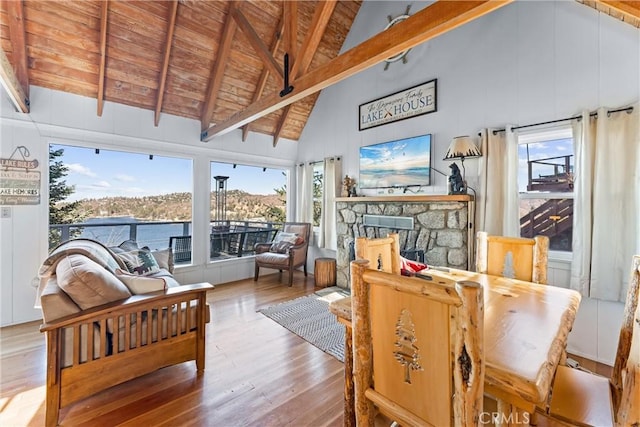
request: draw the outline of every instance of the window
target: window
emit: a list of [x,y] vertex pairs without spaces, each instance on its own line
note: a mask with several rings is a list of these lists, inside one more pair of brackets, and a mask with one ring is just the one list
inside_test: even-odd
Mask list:
[[210,244],[210,260],[215,261],[253,254],[254,244],[262,242],[270,242],[281,224],[286,221],[287,180],[288,175],[286,170],[238,164],[211,162],[211,183],[210,216],[211,225]]
[[324,162],[321,161],[313,163],[313,227],[319,227],[321,218],[323,201],[324,170]]
[[540,234],[550,237],[550,250],[572,252],[573,207],[574,148],[571,127],[558,129],[520,135],[518,139],[518,152],[519,164],[518,175],[520,236],[530,238]]
[[192,212],[192,161],[186,159],[55,144],[50,144],[49,165],[50,182],[49,221],[51,247],[71,238],[90,238],[109,246],[115,246],[126,240],[136,240],[140,247],[147,246],[153,249],[167,248],[170,243],[170,236],[190,235]]

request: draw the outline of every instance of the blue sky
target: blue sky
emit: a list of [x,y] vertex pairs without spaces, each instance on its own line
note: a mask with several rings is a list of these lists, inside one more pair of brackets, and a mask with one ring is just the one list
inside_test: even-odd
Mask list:
[[[65,179],[68,185],[74,185],[76,192],[67,199],[71,201],[89,198],[114,197],[119,196],[132,197],[192,191],[192,160],[154,155],[151,161],[148,155],[107,150],[101,149],[98,155],[94,149],[55,144],[51,144],[52,149],[64,148],[64,154],[60,159],[70,169]],[[219,175],[229,176],[227,183],[227,190],[239,189],[255,194],[274,194],[273,188],[278,188],[285,184],[286,179],[281,170],[269,169],[263,172],[262,168],[239,165],[234,169],[232,164],[212,163],[212,176]]]

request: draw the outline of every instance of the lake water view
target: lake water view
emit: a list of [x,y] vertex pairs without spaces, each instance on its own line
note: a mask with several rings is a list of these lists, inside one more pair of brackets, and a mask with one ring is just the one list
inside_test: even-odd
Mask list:
[[[83,231],[79,237],[93,239],[98,241],[108,246],[116,246],[130,238],[130,232],[131,226],[127,225],[108,225],[116,223],[119,224],[125,223],[136,224],[137,234],[137,242],[140,247],[147,246],[151,249],[161,249],[169,247],[169,240],[171,236],[182,236],[184,227],[182,223],[167,224],[165,223],[154,224],[131,217],[109,217],[105,218],[90,218],[85,221],[86,224],[91,224],[92,226],[83,227]],[[188,224],[190,234],[191,224]]]

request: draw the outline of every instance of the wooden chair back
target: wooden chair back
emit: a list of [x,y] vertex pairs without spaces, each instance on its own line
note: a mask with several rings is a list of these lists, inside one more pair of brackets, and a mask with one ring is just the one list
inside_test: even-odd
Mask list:
[[639,301],[640,289],[640,254],[633,257],[631,273],[614,367],[610,379],[560,365],[557,370],[554,381],[549,411],[551,417],[559,419],[572,425],[625,426],[640,426],[640,405],[637,400],[640,395],[640,306]]
[[639,401],[640,391],[640,306],[639,302],[640,294],[640,255],[634,255],[632,263],[631,271],[622,323],[619,336],[617,352],[611,379],[614,412],[619,423],[623,420],[622,425],[640,425],[640,405]]
[[397,233],[390,233],[387,237],[371,239],[364,237],[356,238],[355,246],[356,254],[356,259],[363,259],[370,261],[369,268],[377,270],[397,274],[401,273],[399,239]]
[[476,248],[476,272],[512,278],[543,284],[547,284],[547,270],[549,238],[545,236],[537,236],[532,239],[526,238],[517,238],[489,235],[485,232],[478,232]]
[[478,425],[482,409],[484,373],[483,340],[483,291],[480,284],[473,282],[433,281],[372,270],[368,260],[355,260],[351,264],[354,352],[354,374],[356,426],[374,426],[375,407],[386,416],[402,425],[424,425],[445,426]]

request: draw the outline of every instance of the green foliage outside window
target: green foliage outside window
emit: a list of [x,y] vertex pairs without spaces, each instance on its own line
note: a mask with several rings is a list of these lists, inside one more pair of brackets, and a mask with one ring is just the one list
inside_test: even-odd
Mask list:
[[[66,224],[82,222],[85,218],[78,211],[80,201],[70,202],[66,202],[66,199],[75,192],[75,187],[67,185],[65,178],[69,170],[60,158],[63,157],[64,149],[53,150],[49,147],[49,224]],[[49,229],[49,249],[54,247],[61,243],[62,238],[60,229]],[[70,238],[76,237],[82,233],[82,229],[77,229],[70,232]]]

